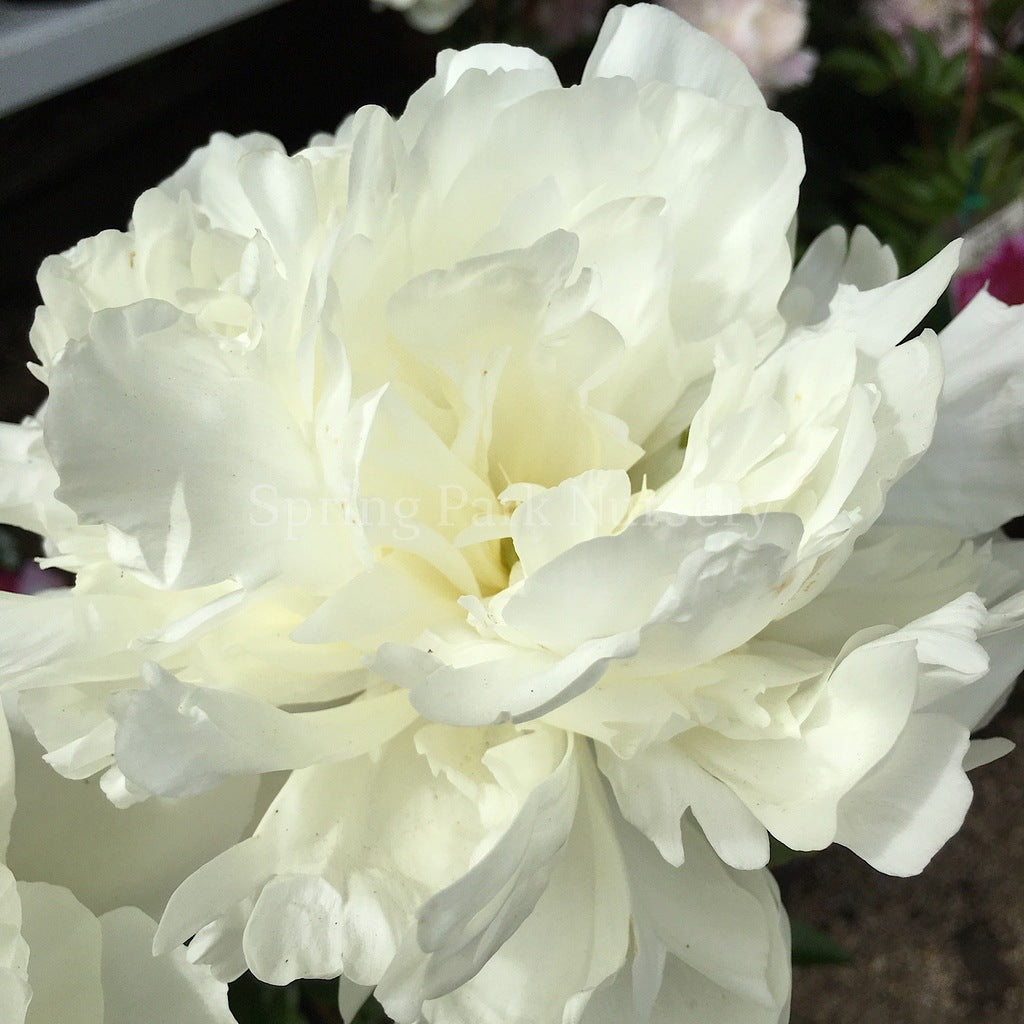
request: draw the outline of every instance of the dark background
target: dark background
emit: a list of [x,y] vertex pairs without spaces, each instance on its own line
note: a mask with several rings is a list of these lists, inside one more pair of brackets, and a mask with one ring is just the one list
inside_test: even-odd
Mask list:
[[127,226],[135,198],[172,172],[216,130],[237,134],[260,129],[280,137],[291,151],[304,146],[316,131],[333,130],[348,113],[371,101],[400,114],[410,93],[433,72],[435,40],[410,30],[397,12],[371,12],[368,0],[293,0],[279,7],[0,120],[0,419],[13,420],[35,409],[44,394],[18,369],[30,358],[26,335],[38,297],[33,278],[42,259],[106,228]]
[[[292,0],[279,8],[0,120],[0,419],[16,420],[38,407],[44,392],[23,368],[30,355],[26,336],[38,298],[33,279],[41,259],[105,228],[126,226],[135,196],[174,170],[217,129],[236,134],[260,129],[279,136],[291,150],[303,146],[315,131],[333,129],[348,112],[369,101],[399,113],[409,93],[431,73],[437,40],[411,32],[396,13],[371,13],[367,0]],[[1024,785],[1018,752],[976,773],[977,800],[964,828],[921,877],[906,880],[883,877],[840,848],[789,865],[778,872],[789,912],[832,935],[853,956],[851,965],[796,969],[793,1024],[1019,1024],[1024,1018]],[[1019,699],[998,718],[991,732],[1024,742],[1024,712]],[[580,63],[578,52],[564,60],[571,78]]]

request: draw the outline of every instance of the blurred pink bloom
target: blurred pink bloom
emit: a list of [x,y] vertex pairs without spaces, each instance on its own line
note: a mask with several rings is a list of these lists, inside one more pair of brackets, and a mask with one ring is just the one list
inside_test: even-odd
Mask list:
[[739,56],[766,95],[806,84],[812,76],[818,59],[814,50],[800,48],[807,34],[807,5],[805,0],[661,0],[662,4],[722,43]]
[[[934,37],[942,53],[948,57],[967,49],[970,43],[972,0],[867,0],[865,7],[866,15],[881,29],[901,41],[906,40],[910,29],[917,29]],[[990,52],[993,46],[992,37],[983,29],[980,37],[983,52]]]
[[1020,232],[1004,240],[996,250],[976,269],[956,276],[952,284],[954,304],[957,311],[962,310],[987,283],[989,294],[1009,305],[1024,305],[1024,232]]
[[585,36],[596,34],[608,6],[607,0],[537,0],[533,15],[536,25],[543,33],[548,43],[556,48],[568,45]]
[[68,577],[58,570],[50,569],[43,569],[34,561],[29,561],[24,564],[21,569],[15,572],[0,569],[0,590],[29,595],[37,593],[43,590],[68,585]]

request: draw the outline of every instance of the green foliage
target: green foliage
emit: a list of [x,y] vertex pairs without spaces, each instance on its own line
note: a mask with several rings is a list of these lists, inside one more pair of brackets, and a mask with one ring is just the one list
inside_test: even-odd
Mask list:
[[768,867],[774,869],[803,858],[809,855],[807,852],[792,850],[779,841],[773,836],[769,835],[770,851]]
[[0,569],[12,572],[20,567],[22,559],[19,551],[17,542],[12,532],[6,528],[0,527]]
[[[337,981],[302,980],[283,987],[277,987],[260,982],[247,973],[230,985],[229,996],[231,1010],[239,1024],[342,1024],[337,1007]],[[354,1024],[390,1024],[389,1020],[372,998],[355,1018]]]
[[825,933],[798,919],[791,919],[792,943],[792,963],[800,966],[845,964],[850,962],[851,958],[841,945]]
[[371,997],[354,1019],[353,1024],[391,1024],[390,1019],[379,1005],[376,1000]]
[[[1017,196],[1024,186],[1024,57],[1004,49],[980,57],[974,75],[967,52],[945,57],[932,35],[914,30],[902,42],[867,26],[861,17],[841,18],[827,3],[821,13],[830,23],[818,77],[788,112],[803,131],[810,165],[808,187],[801,201],[802,241],[836,220],[850,225],[862,221],[894,249],[902,269],[907,272],[924,263],[949,241]],[[988,10],[986,29],[993,39],[1004,40],[1006,26],[1021,5],[995,3]],[[811,5],[811,18],[819,17],[819,7]]]
[[957,110],[967,71],[967,54],[961,53],[949,58],[943,56],[934,38],[928,34],[912,29],[908,46],[902,45],[883,32],[872,32],[859,45],[836,48],[822,59],[822,71],[846,75],[857,91],[868,96],[877,96],[889,91],[912,109],[936,118],[942,118]]
[[277,987],[263,984],[247,973],[231,985],[229,992],[230,1008],[239,1024],[310,1024],[301,1009],[301,982],[284,987]]

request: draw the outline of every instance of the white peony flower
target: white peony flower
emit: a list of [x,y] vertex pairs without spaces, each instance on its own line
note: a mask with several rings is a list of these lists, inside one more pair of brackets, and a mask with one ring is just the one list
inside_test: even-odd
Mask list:
[[1001,482],[979,521],[952,498],[944,519],[883,517],[890,491],[913,512],[969,436],[978,480],[1021,460],[1018,406],[1005,398],[1024,378],[1015,315],[1006,313],[999,356],[973,359],[991,324],[961,319],[942,342],[929,332],[905,342],[956,269],[955,246],[906,279],[869,234],[826,233],[794,271],[787,240],[804,165],[795,128],[771,110],[737,58],[665,10],[644,4],[610,13],[579,88],[563,89],[544,58],[503,45],[447,53],[399,119],[368,107],[291,158],[268,136],[216,137],[170,180],[140,197],[128,232],[106,232],[43,264],[33,342],[51,396],[38,418],[0,431],[2,517],[46,537],[48,561],[76,574],[75,588],[31,597],[0,593],[0,672],[55,768],[71,779],[102,772],[102,788],[121,807],[290,772],[252,835],[195,871],[171,897],[155,939],[163,951],[194,935],[187,954],[228,980],[247,968],[269,982],[342,975],[346,1010],[373,988],[396,1021],[592,1024],[634,1019],[777,1022],[788,1014],[788,935],[766,864],[769,832],[800,850],[841,841],[889,873],[916,873],[959,826],[971,797],[965,770],[1006,747],[968,739],[1020,666],[1021,578],[999,545],[969,539],[1024,507],[1022,488]]
[[660,0],[662,4],[726,46],[740,57],[759,86],[769,95],[807,84],[813,75],[818,59],[815,51],[801,47],[807,36],[807,5],[805,0]]
[[448,27],[472,4],[474,0],[372,0],[376,7],[387,7],[401,11],[412,26],[424,32],[438,32]]
[[[42,859],[31,862],[33,882],[10,871],[18,832],[32,831],[40,819],[53,811],[54,786],[46,779],[38,790],[34,783],[42,778],[36,766],[30,766],[33,782],[23,781],[19,754],[17,808],[15,804],[14,758],[6,721],[0,711],[0,1018],[7,1024],[113,1024],[144,1018],[148,1024],[235,1024],[228,1006],[226,986],[214,978],[207,966],[189,964],[183,947],[156,958],[150,952],[156,927],[154,920],[136,906],[114,905],[97,916],[79,900],[80,895],[55,882],[68,874],[111,873],[102,856],[110,851],[109,839],[89,816],[79,797],[96,806],[80,788],[73,794],[67,782],[60,806],[75,817],[76,832],[64,831],[59,841],[39,850]],[[133,835],[144,848],[150,839],[141,831]],[[92,896],[97,897],[97,880],[91,880]],[[15,836],[10,849],[12,817]],[[117,851],[123,864],[124,851]]]

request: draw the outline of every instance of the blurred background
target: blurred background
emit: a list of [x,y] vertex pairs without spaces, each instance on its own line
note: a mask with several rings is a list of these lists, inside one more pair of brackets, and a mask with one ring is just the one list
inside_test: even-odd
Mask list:
[[[548,51],[567,83],[577,79],[607,3],[590,0],[479,0],[439,35],[417,31],[394,9],[372,9],[368,0],[203,0],[86,0],[80,3],[0,2],[0,418],[15,421],[37,409],[44,392],[27,371],[28,331],[38,299],[33,276],[43,257],[109,227],[125,227],[136,196],[177,168],[213,132],[267,131],[295,150],[366,102],[400,112],[409,94],[430,74],[439,47],[499,38]],[[972,232],[972,263],[1001,259],[1006,301],[1024,302],[1024,256],[1009,251],[1024,222],[1016,205],[1024,191],[1024,3],[1020,0],[867,0],[782,0],[773,6],[801,10],[801,31],[780,40],[765,29],[762,51],[751,54],[772,103],[793,119],[804,134],[808,163],[798,245],[832,223],[866,223],[896,250],[903,271],[910,271],[958,233]],[[976,799],[966,826],[918,879],[882,877],[841,848],[787,863],[776,870],[789,912],[838,946],[812,945],[805,959],[848,959],[796,967],[794,1024],[1019,1024],[1024,1016],[1024,764],[1019,751],[975,773]],[[264,991],[244,980],[233,995],[241,1024],[338,1022],[329,983],[312,983],[284,992]],[[1024,743],[1024,703],[1018,694],[986,732]],[[714,18],[707,2],[672,1],[705,28],[729,32],[728,19]],[[954,293],[933,324],[940,327],[958,300]],[[360,1020],[384,1020],[368,1008]]]

